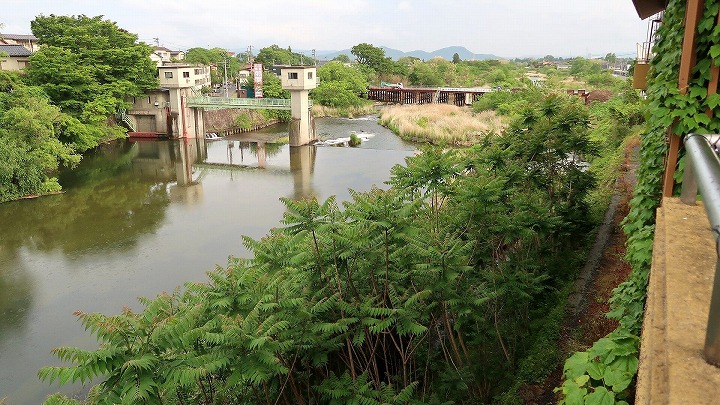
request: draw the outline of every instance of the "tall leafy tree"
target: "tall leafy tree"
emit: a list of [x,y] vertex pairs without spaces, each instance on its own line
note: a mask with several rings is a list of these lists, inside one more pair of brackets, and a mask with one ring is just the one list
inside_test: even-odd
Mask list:
[[255,59],[257,62],[262,63],[267,66],[278,65],[309,65],[313,64],[312,58],[306,56],[292,51],[290,47],[286,49],[282,48],[274,44],[273,45],[260,49]]
[[317,72],[320,82],[319,86],[311,92],[311,97],[320,104],[335,107],[346,107],[359,105],[364,102],[359,96],[367,87],[368,83],[363,74],[353,67],[349,67],[339,62],[330,62],[319,68]]
[[95,146],[100,140],[123,136],[124,132],[120,127],[108,127],[107,118],[119,108],[128,105],[123,101],[126,97],[140,95],[146,90],[158,87],[157,69],[150,58],[151,48],[146,44],[137,42],[137,35],[128,32],[102,17],[41,15],[31,22],[33,32],[43,46],[32,58],[26,74],[28,84],[42,87],[55,105],[87,126],[84,131],[70,131],[66,135],[83,133],[82,139],[68,138],[68,142],[75,142],[81,150]]

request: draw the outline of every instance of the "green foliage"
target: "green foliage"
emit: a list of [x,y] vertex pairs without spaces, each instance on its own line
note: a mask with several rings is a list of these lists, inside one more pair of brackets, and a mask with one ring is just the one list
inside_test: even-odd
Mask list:
[[[141,301],[145,308],[138,313],[127,309],[115,316],[77,312],[84,327],[98,338],[99,349],[58,348],[53,352],[67,365],[40,369],[40,379],[62,383],[100,379],[91,403],[466,403],[487,402],[510,386],[519,367],[527,378],[539,378],[534,365],[544,366],[554,357],[537,355],[551,346],[557,332],[543,325],[546,308],[554,308],[563,295],[556,293],[571,281],[575,262],[566,259],[585,233],[588,209],[584,202],[592,180],[569,155],[592,156],[594,145],[588,141],[588,109],[576,99],[551,94],[517,118],[506,134],[488,137],[483,145],[465,150],[426,149],[393,168],[388,190],[354,191],[341,209],[334,200],[283,200],[287,209],[280,227],[259,240],[243,238],[254,259],[231,259],[227,267],[210,272],[208,283],[187,283],[184,290]],[[555,309],[553,319],[563,312]]]
[[368,83],[363,74],[354,67],[350,67],[338,62],[330,62],[319,68],[317,73],[320,80],[319,86],[310,93],[311,98],[316,102],[322,105],[339,108],[348,107],[360,106],[366,103],[359,95],[366,90]]
[[261,63],[267,66],[280,65],[311,65],[315,62],[311,58],[301,54],[293,52],[290,47],[286,49],[281,48],[277,45],[274,44],[270,46],[260,49],[255,59],[256,62]]
[[282,87],[281,79],[270,71],[263,71],[263,94],[265,98],[279,98],[286,99],[290,98],[290,94],[287,90],[283,90]]
[[231,81],[237,77],[239,71],[242,67],[239,59],[231,55],[227,50],[219,48],[208,49],[196,47],[187,50],[184,61],[189,63],[196,64],[209,65],[213,64],[217,66],[217,70],[211,70],[211,83],[215,84],[223,82],[225,77],[225,69],[227,66],[227,78]]
[[350,138],[349,143],[348,141],[349,146],[354,147],[358,146],[362,143],[362,139],[358,137],[355,133],[350,134]]
[[66,120],[63,141],[74,144],[79,150],[86,150],[98,145],[103,140],[124,137],[125,130],[117,126],[108,126],[107,121],[120,107],[127,107],[124,98],[141,94],[146,90],[158,87],[157,69],[149,57],[152,48],[143,43],[137,43],[137,35],[129,33],[101,17],[73,16],[50,16],[37,16],[30,24],[43,47],[30,58],[31,62],[27,69],[26,81],[28,85],[41,87],[53,103],[64,113],[80,121]]
[[60,187],[56,179],[51,177],[61,164],[67,166],[74,166],[81,160],[73,146],[62,142],[61,138],[70,132],[65,124],[72,118],[60,112],[58,108],[50,104],[41,89],[25,87],[14,73],[0,72],[0,81],[5,90],[0,96],[0,202],[16,199],[26,195],[43,194],[59,191]]
[[337,61],[343,63],[350,63],[350,59],[348,55],[346,54],[341,54],[332,59],[332,61]]
[[575,57],[570,63],[570,74],[577,77],[582,77],[592,75],[596,75],[602,73],[602,67],[597,62],[580,57]]
[[242,113],[240,114],[239,114],[235,117],[234,122],[235,126],[244,130],[250,130],[252,127],[253,122],[251,117],[246,113]]
[[[624,403],[627,396],[626,387],[630,386],[637,370],[638,336],[641,329],[646,289],[652,256],[655,214],[661,195],[661,183],[666,149],[665,134],[668,128],[672,128],[674,134],[683,135],[691,132],[714,133],[720,130],[720,120],[707,118],[706,109],[717,106],[715,98],[706,96],[707,82],[710,77],[710,65],[719,54],[718,39],[713,30],[719,7],[718,3],[708,3],[698,24],[697,55],[707,55],[698,59],[695,74],[685,95],[678,90],[678,78],[685,9],[685,1],[671,0],[665,10],[663,23],[658,31],[648,88],[647,123],[646,133],[641,137],[640,163],[637,171],[638,181],[629,213],[624,222],[623,228],[628,237],[626,258],[633,268],[630,277],[614,290],[608,317],[619,321],[619,328],[597,342],[588,351],[575,353],[565,364],[565,381],[561,389],[565,395],[565,403],[608,403]],[[636,114],[614,106],[613,112],[632,122]]]
[[383,49],[367,43],[361,43],[351,48],[351,53],[355,56],[357,63],[366,67],[379,75],[387,75],[392,74],[405,75],[406,73],[405,66],[394,61],[390,57],[386,57]]

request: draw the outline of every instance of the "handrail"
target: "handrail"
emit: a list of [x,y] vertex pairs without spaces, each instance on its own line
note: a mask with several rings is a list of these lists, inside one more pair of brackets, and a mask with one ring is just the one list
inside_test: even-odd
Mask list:
[[[202,96],[189,98],[188,103],[189,107],[197,107],[242,108],[274,109],[291,110],[291,99],[280,99],[262,98],[258,99],[252,98],[231,98],[213,97]],[[312,102],[309,102],[309,107],[312,107]]]
[[682,203],[694,205],[698,190],[699,189],[716,243],[716,264],[714,282],[711,299],[704,350],[705,360],[710,363],[720,367],[720,161],[715,146],[720,140],[720,135],[711,135],[689,134],[685,138],[686,161],[683,178],[681,198]]

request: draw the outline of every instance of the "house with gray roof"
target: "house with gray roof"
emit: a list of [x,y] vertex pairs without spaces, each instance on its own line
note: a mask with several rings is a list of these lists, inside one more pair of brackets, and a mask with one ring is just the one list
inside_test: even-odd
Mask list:
[[0,70],[20,70],[27,67],[31,53],[28,49],[21,45],[14,45],[0,44]]
[[21,45],[28,49],[33,54],[38,51],[39,47],[38,40],[34,35],[12,34],[0,34],[0,45]]

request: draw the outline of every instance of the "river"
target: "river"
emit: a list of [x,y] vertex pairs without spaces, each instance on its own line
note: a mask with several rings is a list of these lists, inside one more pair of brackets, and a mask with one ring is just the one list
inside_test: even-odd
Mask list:
[[[65,194],[0,204],[0,402],[7,397],[7,404],[40,404],[49,393],[59,391],[73,396],[84,391],[79,385],[62,387],[38,381],[37,371],[45,365],[61,365],[50,351],[56,346],[74,346],[90,349],[98,347],[93,337],[85,331],[73,313],[77,310],[118,314],[124,305],[136,310],[142,308],[135,297],[153,297],[163,291],[171,291],[186,281],[205,281],[207,271],[226,264],[229,256],[248,256],[240,235],[260,238],[272,227],[279,226],[285,208],[278,198],[327,197],[335,194],[340,201],[350,199],[348,189],[364,191],[389,179],[389,170],[416,149],[376,123],[376,116],[351,120],[330,118],[316,120],[319,138],[348,137],[351,131],[376,134],[357,148],[305,146],[296,148],[265,142],[243,142],[253,133],[214,141],[197,140],[120,142],[105,146],[85,157],[79,167],[60,176]],[[257,137],[287,133],[286,127],[278,126],[258,132]]]

